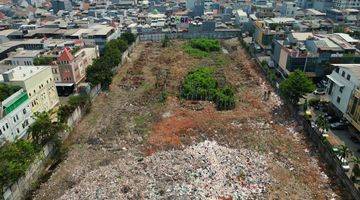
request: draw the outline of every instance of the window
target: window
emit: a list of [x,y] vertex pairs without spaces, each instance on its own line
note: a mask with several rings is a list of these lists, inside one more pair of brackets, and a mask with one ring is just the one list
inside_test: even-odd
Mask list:
[[347,78],[347,80],[350,80],[351,77],[348,73]]
[[17,128],[17,133],[20,133],[19,128]]
[[13,116],[13,121],[16,122],[16,118],[14,117]]
[[23,109],[23,114],[26,114],[26,109]]
[[5,126],[2,127],[3,129],[4,132],[6,130],[5,127]]
[[337,99],[337,103],[340,103],[341,99],[338,95]]
[[7,129],[8,127],[9,129],[8,123],[5,124]]
[[16,119],[19,120],[18,114],[17,116],[16,114]]
[[345,71],[343,71],[342,74],[343,77],[345,77]]
[[336,68],[335,70],[338,74],[339,72],[339,68]]
[[345,87],[340,87],[339,90],[341,94],[343,92],[343,88]]

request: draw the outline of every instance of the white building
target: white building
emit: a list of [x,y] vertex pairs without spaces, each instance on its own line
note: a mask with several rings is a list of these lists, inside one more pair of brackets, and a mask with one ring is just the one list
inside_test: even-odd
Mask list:
[[4,82],[13,85],[17,85],[23,88],[27,93],[29,97],[33,113],[39,112],[48,111],[55,107],[59,102],[59,100],[54,80],[50,66],[19,66],[2,74],[3,75]]
[[281,16],[286,17],[294,17],[296,15],[297,7],[295,2],[283,2],[281,7],[280,14],[281,12]]
[[11,142],[18,138],[22,138],[26,136],[27,130],[29,126],[33,121],[31,109],[30,105],[30,101],[26,92],[22,88],[4,100],[0,103],[1,107],[0,108],[0,145],[7,141]]
[[240,10],[236,10],[235,13],[235,21],[237,25],[242,26],[244,24],[249,22],[249,17],[248,19],[247,12],[246,14],[243,10],[239,9]]
[[353,91],[360,86],[360,64],[332,64],[336,67],[330,75],[327,75],[328,80],[329,79],[327,91],[328,96],[332,104],[342,113],[346,113],[347,108]]
[[6,59],[10,61],[11,65],[18,66],[27,66],[34,65],[34,59],[39,55],[41,51],[37,50],[25,50],[21,48],[20,48],[15,51],[17,52],[10,53],[8,58]]

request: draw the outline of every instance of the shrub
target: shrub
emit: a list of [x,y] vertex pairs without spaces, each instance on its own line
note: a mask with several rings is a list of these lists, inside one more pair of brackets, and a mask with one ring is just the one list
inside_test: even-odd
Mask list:
[[67,119],[71,114],[74,110],[75,108],[69,105],[61,105],[58,110],[57,114],[58,120],[61,123],[65,123]]
[[0,188],[6,187],[10,185],[16,181],[22,176],[23,176],[30,165],[35,158],[37,153],[40,148],[28,141],[24,140],[18,140],[15,142],[6,144],[0,148]]
[[318,98],[312,98],[308,100],[308,105],[313,107],[314,106],[318,105],[320,103],[320,99]]
[[74,95],[70,96],[68,102],[71,107],[74,107],[74,109],[79,106],[83,107],[90,103],[90,96],[86,94],[81,94],[77,95]]
[[235,106],[235,102],[234,93],[233,89],[227,86],[220,88],[217,81],[214,77],[214,68],[204,67],[198,69],[191,72],[186,76],[182,86],[181,95],[182,98],[193,100],[207,100],[215,102],[218,110],[224,110],[233,109]]
[[53,60],[54,59],[50,57],[46,57],[42,56],[40,57],[38,57],[34,58],[33,64],[36,66],[41,65],[50,65]]
[[187,44],[183,46],[184,51],[190,55],[196,58],[201,58],[208,57],[209,55],[209,53],[207,52],[205,52],[201,50],[193,48],[188,44]]
[[201,50],[207,52],[219,51],[220,49],[220,45],[219,41],[214,39],[201,38],[199,39],[194,39],[190,40],[190,46],[193,48]]
[[135,43],[136,37],[133,33],[129,32],[124,32],[126,33],[122,33],[120,37],[120,39],[121,39],[127,42],[128,45],[131,45],[134,41]]
[[10,85],[2,83],[0,83],[0,101],[3,101],[4,100],[16,92],[22,88],[19,86]]

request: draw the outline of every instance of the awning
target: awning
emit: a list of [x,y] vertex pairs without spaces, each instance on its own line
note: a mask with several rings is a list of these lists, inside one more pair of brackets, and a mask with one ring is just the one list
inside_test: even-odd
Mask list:
[[55,83],[55,86],[60,87],[70,87],[74,85],[74,83]]
[[326,75],[327,77],[328,78],[333,82],[340,87],[344,87],[344,84],[342,83],[338,80],[330,75]]

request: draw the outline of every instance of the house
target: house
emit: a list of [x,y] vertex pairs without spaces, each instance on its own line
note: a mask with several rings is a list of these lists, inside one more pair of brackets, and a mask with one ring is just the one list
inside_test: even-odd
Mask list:
[[54,78],[56,87],[59,95],[64,96],[71,94],[78,84],[85,79],[86,75],[86,68],[92,64],[94,59],[99,56],[98,51],[96,47],[87,47],[83,48],[79,47],[74,47],[72,51],[70,48],[64,48],[60,53],[56,60],[56,64],[51,66],[52,71]]
[[[6,141],[10,141],[11,142],[18,138],[22,138],[26,136],[27,130],[29,126],[33,121],[29,98],[26,92],[22,88],[9,96],[1,99],[0,106],[0,146]],[[2,88],[4,89],[8,88],[7,84],[2,84]]]
[[59,102],[59,100],[50,66],[19,66],[2,74],[4,83],[12,85],[16,85],[22,87],[29,97],[31,107],[33,113],[39,112],[48,111],[54,108]]
[[336,34],[327,34],[323,35],[310,33],[289,33],[285,40],[274,40],[272,47],[272,53],[271,57],[274,62],[275,66],[279,68],[284,74],[288,74],[294,70],[299,69],[307,73],[309,77],[317,78],[321,79],[326,74],[332,73],[329,71],[329,64],[340,63],[357,63],[360,59],[355,46],[346,41],[353,41],[350,36],[346,37],[346,40],[342,37]]
[[287,18],[280,17],[276,18],[272,18],[263,20],[258,20],[254,22],[255,31],[254,33],[254,37],[253,37],[255,41],[261,48],[266,49],[270,49],[273,41],[273,39],[285,39],[286,35],[286,33],[291,31],[296,20],[293,18]]
[[41,51],[42,50],[24,50],[23,48],[19,48],[14,52],[9,53],[9,57],[7,59],[11,65],[16,66],[24,65],[25,66],[34,65],[34,59],[40,55]]
[[327,75],[328,81],[328,85],[326,91],[330,101],[333,106],[338,113],[342,115],[346,113],[348,109],[350,100],[352,98],[354,91],[358,89],[360,85],[360,64],[332,64],[335,68],[330,75]]
[[237,24],[240,28],[241,27],[249,22],[249,17],[248,19],[247,12],[246,14],[243,10],[239,9],[240,10],[236,10],[235,13],[235,20],[236,26]]
[[297,9],[296,3],[294,2],[283,2],[280,10],[281,16],[286,17],[295,17]]

